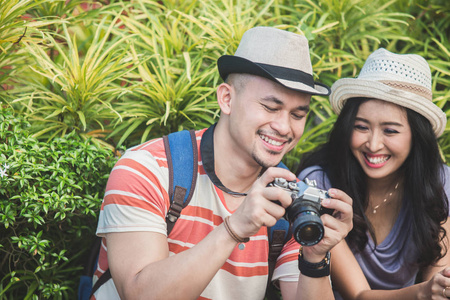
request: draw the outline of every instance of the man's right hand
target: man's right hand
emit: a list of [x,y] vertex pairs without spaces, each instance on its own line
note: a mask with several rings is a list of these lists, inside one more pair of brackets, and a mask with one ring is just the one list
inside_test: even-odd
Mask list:
[[270,227],[276,224],[277,220],[284,216],[285,210],[292,202],[292,198],[288,192],[277,187],[268,187],[268,184],[278,178],[283,178],[289,181],[296,180],[296,175],[284,168],[270,167],[255,181],[241,205],[237,209],[230,217],[230,222],[233,229],[240,237],[249,237],[257,233],[262,226]]

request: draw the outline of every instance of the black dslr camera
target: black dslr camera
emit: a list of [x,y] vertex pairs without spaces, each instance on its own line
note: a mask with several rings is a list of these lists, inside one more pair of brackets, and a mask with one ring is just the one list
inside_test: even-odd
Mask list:
[[322,207],[321,204],[322,200],[326,198],[330,198],[326,191],[316,188],[316,182],[305,179],[305,182],[301,181],[297,182],[293,181],[288,181],[282,178],[277,178],[267,186],[273,186],[281,188],[289,192],[293,201],[290,206],[286,208],[286,213],[284,217],[289,221],[293,234],[295,240],[303,246],[311,246],[317,244],[322,240],[324,233],[324,227],[319,215],[326,213],[332,215],[333,210]]

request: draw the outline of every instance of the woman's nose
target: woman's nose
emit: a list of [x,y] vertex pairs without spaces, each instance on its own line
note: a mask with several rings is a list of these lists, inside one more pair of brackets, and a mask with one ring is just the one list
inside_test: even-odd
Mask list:
[[366,145],[369,150],[374,153],[380,150],[384,147],[382,134],[381,134],[377,132],[372,132],[368,138]]

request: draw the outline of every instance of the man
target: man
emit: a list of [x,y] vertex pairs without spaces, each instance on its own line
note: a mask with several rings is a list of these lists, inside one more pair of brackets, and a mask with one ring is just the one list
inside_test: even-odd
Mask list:
[[[105,237],[99,265],[100,273],[109,267],[113,279],[104,284],[95,294],[97,299],[178,299],[263,299],[267,280],[267,226],[273,226],[285,213],[292,200],[287,192],[276,187],[267,187],[276,177],[294,181],[297,177],[286,169],[274,167],[298,142],[303,132],[312,94],[329,95],[329,88],[314,82],[307,41],[303,36],[274,28],[257,27],[246,31],[234,56],[222,56],[218,62],[219,73],[225,81],[217,87],[217,98],[221,111],[220,119],[214,127],[195,132],[200,144],[201,163],[194,195],[188,207],[184,209],[171,234],[167,237],[165,218],[169,206],[168,189],[168,172],[162,139],[153,140],[129,150],[114,167],[107,186],[98,226],[98,235]],[[329,269],[327,252],[347,235],[352,225],[351,199],[341,191],[330,190],[331,200],[321,204],[336,211],[335,215],[322,215],[325,231],[324,239],[316,245],[304,248],[301,258],[305,273],[299,275],[297,258],[300,245],[292,240],[285,245],[273,277],[278,280],[284,299],[306,299],[333,298],[329,278],[323,271],[317,278],[311,276],[315,271]]]

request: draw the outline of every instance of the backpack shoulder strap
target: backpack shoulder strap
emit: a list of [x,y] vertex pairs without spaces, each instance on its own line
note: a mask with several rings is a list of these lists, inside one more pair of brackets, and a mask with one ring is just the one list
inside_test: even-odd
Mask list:
[[196,185],[198,168],[198,151],[196,138],[194,130],[175,132],[163,137],[169,172],[169,187],[168,191],[171,204],[166,217],[167,229],[169,235],[181,213],[181,210],[188,205],[192,197]]
[[[271,281],[274,271],[277,259],[281,253],[284,245],[289,239],[291,234],[289,222],[285,219],[281,217],[274,226],[267,228],[268,234],[269,243],[268,266],[269,270],[268,275],[268,281],[266,291],[266,299],[271,300],[276,299],[280,299],[280,297]],[[288,169],[281,161],[277,167]]]
[[276,299],[280,299],[279,293],[275,290],[275,286],[272,282],[272,277],[274,272],[277,259],[281,253],[284,245],[290,238],[291,234],[289,222],[285,219],[281,217],[274,226],[267,228],[268,232],[269,242],[268,267],[268,280],[266,290],[266,299],[271,300]]
[[[188,205],[192,197],[196,185],[198,168],[198,150],[196,138],[194,130],[175,132],[165,136],[163,138],[168,165],[169,175],[169,188],[168,192],[171,203],[166,219],[167,227],[167,235],[169,235],[181,213],[181,210]],[[91,297],[99,287],[111,278],[110,270],[108,268],[103,275],[98,279],[91,292]]]

